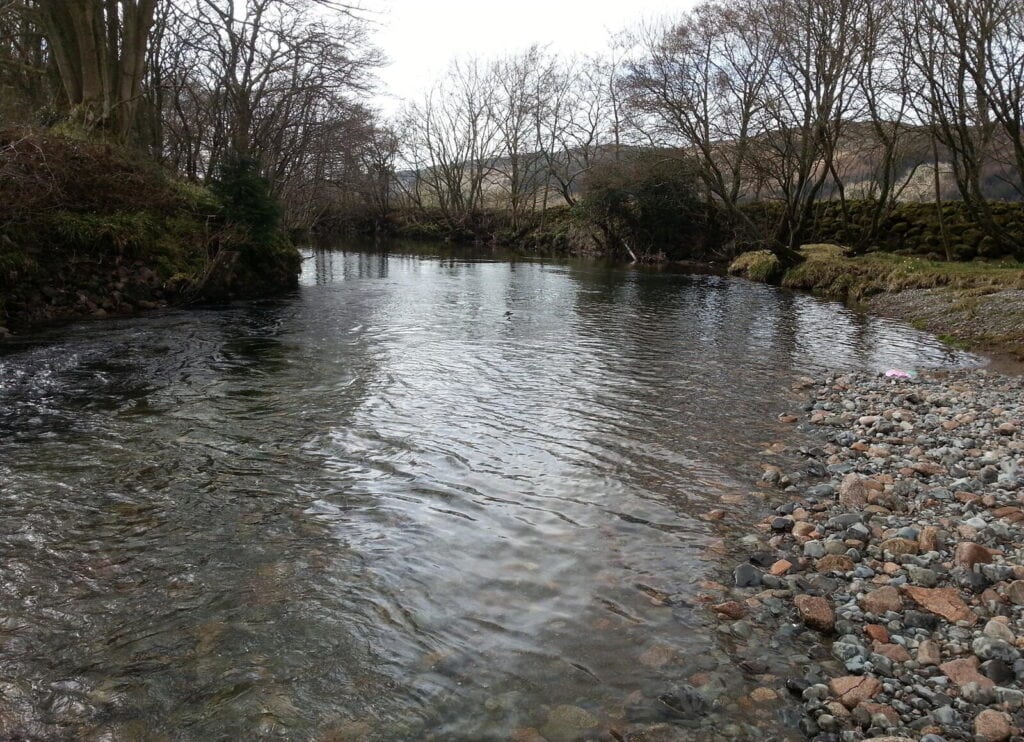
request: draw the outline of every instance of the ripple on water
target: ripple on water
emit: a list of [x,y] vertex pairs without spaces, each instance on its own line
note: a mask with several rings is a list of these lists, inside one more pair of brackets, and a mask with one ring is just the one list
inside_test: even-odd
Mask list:
[[[308,262],[302,293],[282,301],[72,325],[0,350],[0,651],[7,679],[0,686],[0,732],[53,737],[167,732],[192,740],[229,735],[496,738],[530,726],[556,738],[586,724],[695,723],[663,698],[688,705],[687,685],[698,681],[705,725],[749,722],[788,734],[786,717],[753,717],[737,703],[750,678],[724,662],[735,641],[721,638],[700,607],[700,581],[714,577],[731,532],[751,519],[750,485],[756,454],[782,433],[775,420],[793,377],[823,368],[956,365],[977,362],[900,323],[865,318],[834,305],[739,281],[587,266],[438,260],[413,256],[323,253]],[[699,516],[714,507],[728,510],[733,525],[708,525]]]

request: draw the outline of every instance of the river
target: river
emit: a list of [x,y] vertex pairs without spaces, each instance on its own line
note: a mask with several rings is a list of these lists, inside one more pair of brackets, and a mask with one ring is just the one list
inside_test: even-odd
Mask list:
[[[977,363],[904,324],[861,316],[835,304],[733,279],[601,266],[391,253],[318,252],[306,258],[301,291],[284,299],[213,309],[176,310],[65,325],[0,347],[0,736],[82,739],[530,739],[536,729],[555,742],[588,727],[621,730],[653,725],[681,739],[796,737],[793,713],[784,702],[752,710],[744,694],[802,661],[786,645],[756,646],[722,630],[702,602],[702,581],[727,579],[734,542],[765,510],[757,485],[761,450],[798,433],[775,418],[800,402],[789,388],[797,377],[827,368],[878,369]],[[702,695],[694,715],[673,713],[665,702],[693,685]],[[713,508],[727,511],[720,525],[701,518]]]

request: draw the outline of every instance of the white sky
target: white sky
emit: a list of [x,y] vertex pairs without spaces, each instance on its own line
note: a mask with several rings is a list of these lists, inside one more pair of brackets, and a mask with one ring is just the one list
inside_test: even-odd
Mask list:
[[[521,50],[533,43],[550,44],[553,50],[568,53],[596,52],[606,48],[610,33],[634,26],[642,20],[675,15],[694,4],[694,0],[373,0],[364,6],[381,12],[377,42],[392,63],[379,72],[384,90],[397,97],[418,97],[443,73],[452,58],[463,55],[491,56]],[[387,113],[397,109],[395,98],[382,98],[377,103]]]

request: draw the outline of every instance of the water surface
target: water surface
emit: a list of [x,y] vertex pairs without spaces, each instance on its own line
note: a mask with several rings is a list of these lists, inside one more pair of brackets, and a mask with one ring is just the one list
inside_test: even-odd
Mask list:
[[[556,740],[589,719],[606,730],[659,721],[658,696],[694,684],[709,702],[703,725],[668,719],[680,739],[705,738],[711,726],[728,735],[796,735],[786,705],[752,711],[741,696],[766,679],[730,663],[750,648],[720,632],[701,603],[702,581],[722,578],[734,540],[765,508],[753,493],[762,449],[793,433],[774,419],[797,402],[788,391],[795,377],[826,368],[922,367],[976,362],[903,324],[856,315],[839,306],[743,281],[602,267],[320,251],[306,261],[301,291],[280,301],[72,324],[0,349],[0,734],[79,739],[503,739],[532,727]],[[715,507],[729,511],[725,526],[711,525],[699,517]],[[790,660],[785,646],[771,648],[779,666]]]

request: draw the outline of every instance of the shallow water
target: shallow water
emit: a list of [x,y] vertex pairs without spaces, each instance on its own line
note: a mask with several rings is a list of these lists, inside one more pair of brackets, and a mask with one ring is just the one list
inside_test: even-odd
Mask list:
[[[978,362],[903,324],[859,316],[835,304],[731,279],[572,265],[318,251],[306,261],[302,290],[281,301],[74,324],[0,347],[0,734],[116,739],[501,739],[530,726],[557,740],[592,722],[605,728],[666,719],[658,696],[695,683],[708,703],[697,721],[669,718],[683,739],[712,727],[741,737],[752,724],[783,738],[794,729],[784,703],[753,711],[740,698],[761,680],[733,663],[748,648],[721,633],[700,603],[701,580],[724,578],[729,547],[765,507],[753,495],[761,449],[792,432],[774,419],[796,402],[788,390],[796,377],[824,368],[960,365]],[[716,507],[729,511],[728,526],[711,526],[699,516]],[[781,665],[790,647],[770,647]]]

